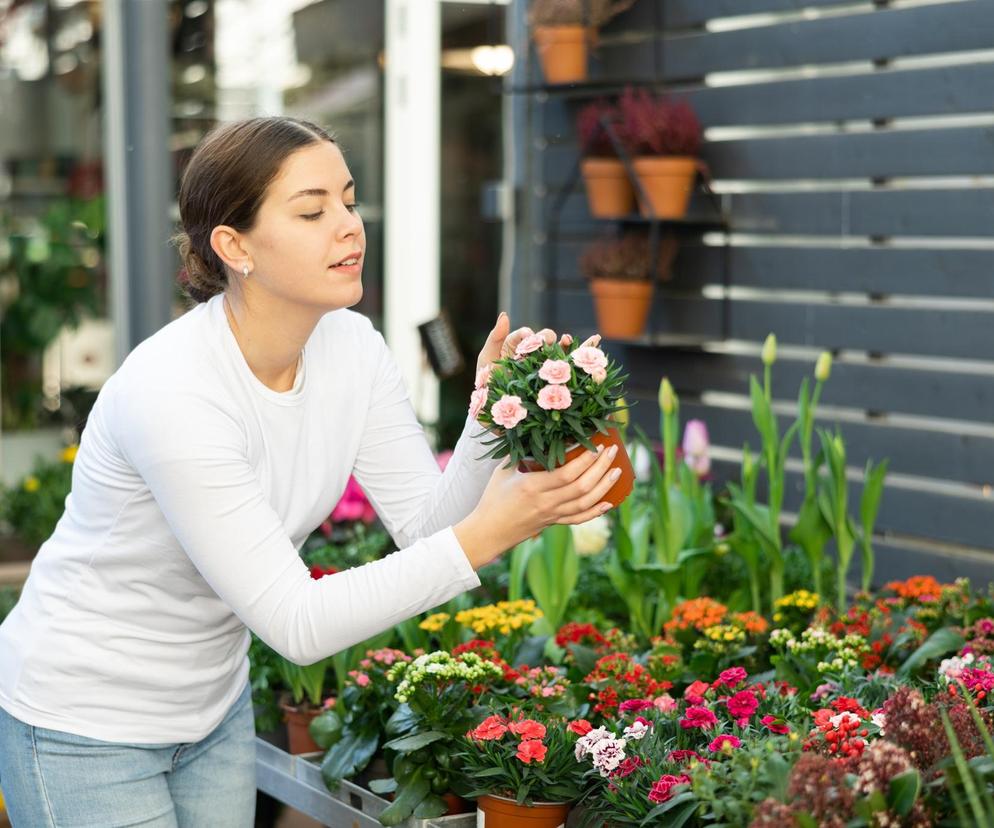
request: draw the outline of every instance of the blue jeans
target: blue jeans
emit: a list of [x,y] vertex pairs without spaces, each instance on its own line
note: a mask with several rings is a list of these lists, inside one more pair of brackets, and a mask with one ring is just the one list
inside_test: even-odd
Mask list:
[[256,793],[254,714],[248,685],[219,726],[203,740],[194,743],[160,744],[131,744],[107,742],[28,725],[0,710],[0,782],[13,828],[122,828],[127,825],[148,828],[253,828]]

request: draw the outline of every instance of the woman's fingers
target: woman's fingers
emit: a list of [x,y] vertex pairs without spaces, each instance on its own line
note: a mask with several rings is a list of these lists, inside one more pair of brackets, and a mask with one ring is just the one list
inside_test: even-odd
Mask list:
[[528,336],[533,335],[534,331],[528,327],[520,327],[509,334],[504,341],[501,351],[501,357],[505,358],[513,356],[518,345],[524,339]]
[[600,503],[621,475],[621,469],[609,467],[615,455],[608,449],[584,475],[562,492],[568,497],[560,507],[560,515],[566,517],[586,512]]

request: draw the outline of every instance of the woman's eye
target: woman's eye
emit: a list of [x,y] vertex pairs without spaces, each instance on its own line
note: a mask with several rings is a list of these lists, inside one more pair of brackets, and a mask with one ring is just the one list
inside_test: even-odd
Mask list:
[[309,221],[315,221],[323,215],[324,209],[315,213],[301,215],[302,218]]
[[358,202],[355,202],[350,204],[345,205],[348,210],[353,213],[357,212],[360,205]]

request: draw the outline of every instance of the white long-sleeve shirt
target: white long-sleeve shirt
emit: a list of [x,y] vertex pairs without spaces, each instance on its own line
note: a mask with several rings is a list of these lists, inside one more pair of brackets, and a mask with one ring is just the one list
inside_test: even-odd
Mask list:
[[[307,342],[293,390],[281,394],[266,387],[252,374],[229,327],[218,296],[170,324],[136,348],[102,389],[81,439],[64,516],[35,559],[19,604],[0,627],[0,706],[26,723],[108,741],[156,743],[192,742],[203,738],[219,723],[248,681],[249,628],[289,660],[312,663],[480,584],[451,528],[474,508],[497,462],[478,460],[485,450],[465,430],[444,473],[440,472],[414,414],[398,370],[381,336],[363,316],[343,309],[324,316]],[[311,578],[297,551],[339,498],[353,472],[401,550],[384,559],[316,581]]]

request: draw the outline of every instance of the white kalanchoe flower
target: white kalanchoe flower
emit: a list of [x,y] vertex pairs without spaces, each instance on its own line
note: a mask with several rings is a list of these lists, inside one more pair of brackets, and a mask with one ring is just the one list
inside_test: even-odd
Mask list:
[[607,516],[602,515],[580,524],[571,526],[571,530],[574,548],[577,554],[582,557],[597,555],[606,548],[610,535],[610,521]]

